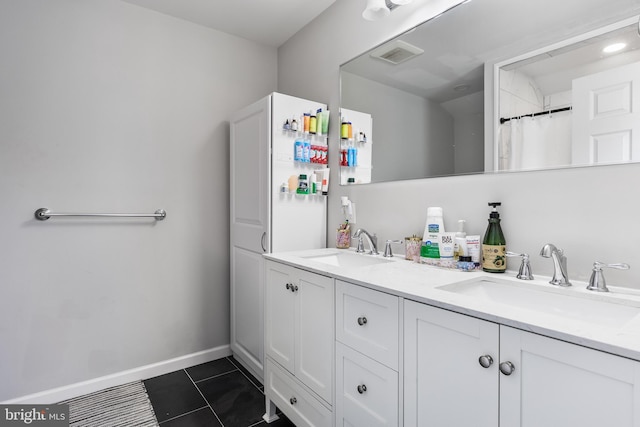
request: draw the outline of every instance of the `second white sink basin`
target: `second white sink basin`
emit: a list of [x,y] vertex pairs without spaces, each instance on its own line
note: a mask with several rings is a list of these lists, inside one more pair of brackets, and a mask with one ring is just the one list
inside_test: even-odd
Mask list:
[[472,297],[489,302],[504,304],[514,307],[586,322],[602,326],[617,327],[622,326],[640,314],[640,302],[601,294],[582,292],[577,289],[556,288],[549,284],[549,288],[539,285],[523,282],[483,277],[466,281],[438,287],[438,289]]
[[378,256],[367,254],[361,254],[345,251],[338,251],[327,254],[317,255],[306,257],[305,258],[309,260],[323,263],[334,266],[349,268],[368,266],[390,262],[390,260],[379,255]]

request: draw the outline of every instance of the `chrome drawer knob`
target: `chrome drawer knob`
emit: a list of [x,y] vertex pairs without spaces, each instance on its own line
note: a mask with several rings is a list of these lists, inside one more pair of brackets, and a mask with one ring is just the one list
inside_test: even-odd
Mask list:
[[367,322],[367,318],[363,316],[357,319],[358,324],[361,326],[365,325]]
[[500,363],[499,368],[501,373],[507,376],[511,375],[515,370],[515,366],[509,361],[504,362]]
[[362,384],[363,385],[358,385],[357,388],[358,393],[362,394],[367,391],[367,389],[366,385]]
[[484,368],[489,368],[493,363],[493,358],[489,355],[482,355],[484,356],[480,356],[478,360],[480,365]]
[[297,399],[295,397],[291,397],[290,399],[290,403],[291,405],[295,405],[297,403]]

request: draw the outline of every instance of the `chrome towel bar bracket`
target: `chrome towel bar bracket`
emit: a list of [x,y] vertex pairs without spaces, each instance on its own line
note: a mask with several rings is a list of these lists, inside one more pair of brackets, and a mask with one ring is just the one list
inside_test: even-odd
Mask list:
[[166,211],[162,209],[157,209],[154,213],[150,214],[126,213],[53,213],[47,208],[38,208],[34,214],[35,218],[42,221],[48,220],[51,216],[63,216],[86,217],[109,217],[146,218],[144,217],[153,218],[159,221],[164,219],[166,216]]

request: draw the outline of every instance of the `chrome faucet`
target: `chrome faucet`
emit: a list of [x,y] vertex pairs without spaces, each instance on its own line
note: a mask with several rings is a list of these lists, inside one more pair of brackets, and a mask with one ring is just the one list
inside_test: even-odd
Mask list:
[[358,242],[356,252],[363,253],[364,251],[363,237],[366,239],[369,245],[370,251],[369,253],[373,255],[378,255],[377,244],[377,238],[374,233],[373,237],[365,229],[358,228],[353,235],[354,238],[358,238]]
[[568,276],[567,269],[567,260],[563,253],[563,250],[557,248],[555,245],[549,243],[544,245],[541,250],[540,255],[546,258],[552,258],[554,265],[554,272],[552,280],[548,283],[559,286],[566,287],[571,286]]

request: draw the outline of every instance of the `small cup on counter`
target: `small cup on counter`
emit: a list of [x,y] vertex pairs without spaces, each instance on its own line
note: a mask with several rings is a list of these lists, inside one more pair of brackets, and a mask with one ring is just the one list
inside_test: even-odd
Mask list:
[[341,249],[348,249],[351,244],[351,239],[350,228],[348,227],[346,228],[338,228],[336,235],[336,248]]
[[420,262],[420,251],[422,243],[421,237],[413,236],[411,237],[405,237],[405,260],[411,260],[415,262]]

